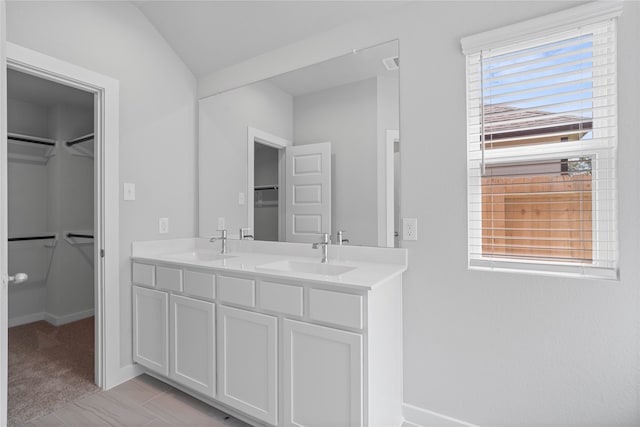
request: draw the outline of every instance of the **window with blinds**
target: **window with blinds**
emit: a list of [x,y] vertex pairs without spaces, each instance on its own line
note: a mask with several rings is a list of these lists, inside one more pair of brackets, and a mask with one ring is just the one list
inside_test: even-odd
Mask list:
[[616,20],[609,19],[530,40],[490,47],[467,55],[469,262],[472,267],[520,269],[613,278],[617,277],[616,148],[617,143],[616,68]]

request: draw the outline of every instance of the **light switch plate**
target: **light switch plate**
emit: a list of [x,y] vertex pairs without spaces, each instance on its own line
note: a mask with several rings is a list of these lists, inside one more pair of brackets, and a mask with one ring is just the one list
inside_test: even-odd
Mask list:
[[160,218],[159,221],[159,233],[162,234],[167,234],[169,231],[169,222],[168,218]]
[[417,226],[417,218],[402,218],[403,232],[403,240],[407,241],[408,240],[417,240],[418,233]]
[[135,184],[131,183],[124,183],[123,186],[123,196],[125,201],[131,201],[135,200]]
[[241,192],[238,195],[238,204],[240,205],[244,205],[245,203],[245,193]]
[[225,229],[225,217],[218,217],[217,224],[217,230],[221,230]]

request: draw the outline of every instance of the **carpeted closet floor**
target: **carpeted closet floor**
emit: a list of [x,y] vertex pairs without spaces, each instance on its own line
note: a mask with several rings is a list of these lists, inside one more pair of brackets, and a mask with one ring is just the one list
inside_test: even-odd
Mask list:
[[94,383],[94,317],[55,327],[44,321],[8,328],[8,426],[17,427],[34,418],[46,414],[63,405],[91,393],[98,391],[98,387]]

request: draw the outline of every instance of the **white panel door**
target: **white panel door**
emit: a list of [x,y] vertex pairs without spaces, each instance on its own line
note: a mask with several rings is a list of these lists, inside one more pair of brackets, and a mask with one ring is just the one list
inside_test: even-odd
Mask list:
[[223,306],[219,306],[218,311],[218,352],[219,373],[218,378],[218,399],[232,407],[271,424],[277,424],[277,318],[258,313]]
[[181,296],[170,295],[170,368],[169,375],[171,379],[209,397],[215,397],[215,307],[213,303]]
[[6,114],[7,101],[6,90],[6,52],[5,48],[6,34],[5,1],[0,3],[0,426],[7,425],[7,392],[8,358],[7,342],[8,314],[8,257],[7,253],[8,249],[7,242],[8,235],[7,228],[7,146],[6,137],[7,133]]
[[363,426],[363,388],[362,335],[290,320],[284,320],[284,426],[325,427]]
[[133,359],[140,364],[156,372],[165,376],[169,375],[168,356],[169,328],[169,320],[168,293],[161,291],[133,286]]
[[331,142],[286,147],[286,207],[285,211],[286,219],[286,242],[313,242],[318,241],[318,233],[331,233]]

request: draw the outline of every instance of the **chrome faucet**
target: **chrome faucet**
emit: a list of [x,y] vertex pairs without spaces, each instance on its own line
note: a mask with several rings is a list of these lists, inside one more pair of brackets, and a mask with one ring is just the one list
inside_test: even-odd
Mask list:
[[242,240],[250,238],[253,239],[254,237],[253,235],[249,234],[248,233],[250,229],[251,228],[244,228],[242,226],[239,230],[239,239]]
[[221,232],[221,236],[219,237],[214,237],[210,238],[210,242],[212,243],[218,240],[221,240],[221,254],[226,254],[227,252],[227,232],[226,228],[221,230],[217,230]]
[[337,243],[338,245],[342,245],[344,243],[349,243],[349,240],[343,238],[344,234],[347,231],[341,230],[337,232]]
[[322,246],[322,257],[321,262],[323,263],[327,263],[328,261],[328,247],[330,243],[329,233],[321,233],[321,238],[322,238],[321,242],[313,243],[312,246],[313,249],[318,249],[318,247]]

